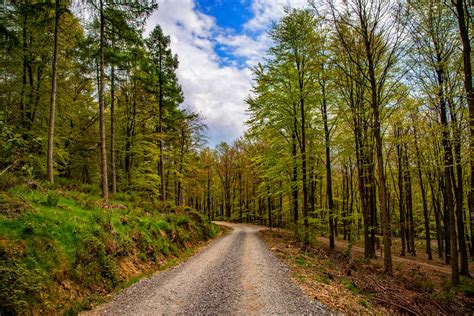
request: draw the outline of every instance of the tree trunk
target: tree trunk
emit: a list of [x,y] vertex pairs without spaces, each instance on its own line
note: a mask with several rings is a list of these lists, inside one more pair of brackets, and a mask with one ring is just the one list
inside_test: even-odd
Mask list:
[[[450,252],[450,257],[452,274],[451,279],[454,284],[459,284],[458,252],[457,245],[456,222],[453,195],[452,179],[451,172],[453,163],[452,150],[448,128],[446,103],[444,95],[444,72],[441,68],[436,71],[437,75],[438,87],[439,91],[438,94],[439,99],[441,124],[443,138],[442,140],[444,152],[444,165],[445,197],[445,206],[448,213],[449,219]],[[438,55],[438,63],[441,63],[441,57]]]
[[159,141],[159,166],[158,166],[161,185],[160,186],[160,199],[163,203],[166,199],[166,189],[164,173],[163,140],[163,116],[164,106],[163,101],[164,97],[163,88],[164,81],[163,83],[162,55],[160,51],[159,63],[160,67],[159,72],[160,70],[159,77],[159,121],[158,125]]
[[111,173],[112,189],[112,193],[116,193],[117,191],[116,173],[115,152],[115,70],[112,64],[111,75],[111,115],[110,119],[111,125],[111,150],[110,148],[111,154]]
[[371,90],[371,104],[373,113],[374,123],[373,121],[374,126],[373,130],[375,141],[377,164],[377,172],[379,183],[379,201],[382,220],[382,226],[384,246],[384,263],[385,273],[392,274],[391,238],[391,231],[390,214],[387,208],[387,201],[386,182],[384,170],[383,153],[383,147],[381,131],[380,108],[377,96],[378,92],[375,76],[375,68],[373,62],[373,58],[371,54],[371,49],[370,45],[367,41],[367,37],[365,37],[365,41],[366,49]]
[[416,124],[414,120],[413,121],[414,137],[414,141],[416,153],[416,159],[418,175],[422,197],[423,211],[425,231],[426,248],[426,252],[429,260],[432,260],[431,237],[430,239],[430,221],[428,212],[428,208],[426,198],[426,194],[423,181],[421,166],[421,156],[418,144],[418,137],[417,133]]
[[267,197],[268,215],[268,225],[270,228],[273,227],[272,216],[272,204],[271,200],[272,200],[270,192],[270,187],[268,184],[267,189]]
[[105,36],[104,32],[105,24],[105,20],[103,4],[103,0],[100,0],[100,34],[99,57],[99,106],[100,138],[101,171],[102,189],[102,196],[105,203],[108,203],[109,194],[108,189],[107,157],[106,143],[105,126],[105,113],[104,96],[105,76],[104,67],[105,69],[104,60],[104,56]]
[[294,126],[295,130],[292,134],[292,155],[293,159],[292,182],[292,198],[293,216],[295,227],[296,233],[297,231],[298,223],[299,219],[298,192],[298,173],[297,160],[296,162],[297,156],[296,131],[296,116],[294,119]]
[[55,114],[56,101],[57,79],[58,50],[58,46],[59,42],[58,40],[59,34],[60,8],[60,0],[55,0],[55,17],[54,40],[53,60],[52,67],[52,84],[50,104],[50,114],[49,121],[48,140],[47,163],[47,178],[50,183],[54,183],[54,161],[53,157],[54,143]]
[[22,32],[22,54],[23,60],[22,67],[23,65],[22,78],[22,87],[20,95],[20,107],[21,119],[21,123],[25,128],[26,124],[25,115],[26,109],[25,111],[26,105],[26,95],[27,73],[28,56],[27,33],[27,27],[28,17],[25,12],[23,19]]
[[301,148],[301,154],[302,176],[303,203],[302,209],[304,224],[304,239],[303,241],[305,245],[309,245],[309,233],[308,210],[308,193],[307,172],[307,168],[306,145],[306,130],[305,113],[304,100],[302,99],[300,100],[301,116],[301,125],[302,129],[301,134],[302,141]]
[[[399,201],[399,211],[400,233],[402,249],[401,250],[400,256],[406,256],[406,230],[405,211],[404,186],[403,175],[402,152],[402,148],[401,144],[397,144],[396,148],[397,150],[398,175],[398,179]],[[397,136],[401,136],[400,130],[398,129],[396,130]]]
[[413,213],[412,190],[412,181],[410,169],[409,165],[409,161],[407,145],[405,143],[404,148],[404,165],[405,163],[404,172],[404,181],[406,205],[408,228],[407,243],[408,241],[410,246],[409,251],[412,256],[416,256],[415,239],[414,222]]
[[470,183],[469,196],[468,200],[470,213],[471,239],[471,246],[473,249],[474,239],[473,228],[474,224],[471,213],[474,206],[474,96],[472,76],[472,72],[471,47],[468,22],[466,24],[466,12],[468,12],[468,4],[463,0],[451,0],[456,9],[460,36],[462,41],[463,51],[464,81],[464,86],[466,94],[469,112],[469,116],[470,138],[469,142],[470,154],[469,158],[470,160]]
[[327,107],[325,85],[325,81],[323,80],[321,85],[322,89],[322,113],[324,126],[325,140],[326,169],[326,190],[328,203],[329,217],[329,245],[331,250],[335,250],[335,236],[334,214],[334,205],[332,187],[331,157],[330,154],[330,133],[328,125]]
[[448,106],[450,111],[451,125],[453,130],[454,144],[454,161],[456,174],[456,178],[454,178],[454,172],[452,172],[452,180],[455,193],[456,207],[456,215],[459,247],[460,261],[460,275],[469,276],[468,258],[466,240],[463,217],[463,201],[464,193],[462,164],[461,149],[461,136],[460,127],[458,126],[457,119],[453,103],[450,97],[448,99]]

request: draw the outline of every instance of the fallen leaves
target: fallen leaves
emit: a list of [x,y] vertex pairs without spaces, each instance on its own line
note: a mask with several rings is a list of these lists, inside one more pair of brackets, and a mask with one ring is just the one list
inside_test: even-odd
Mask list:
[[[367,260],[363,258],[363,252],[357,250],[348,254],[345,250],[339,251],[331,251],[320,242],[317,246],[308,248],[304,250],[294,240],[291,232],[281,229],[261,232],[262,237],[273,252],[278,257],[288,265],[293,273],[294,279],[306,293],[335,311],[352,314],[389,314],[398,313],[411,315],[430,314],[462,314],[469,313],[474,305],[474,299],[464,295],[461,290],[450,287],[448,280],[441,267],[423,262],[418,262],[414,259],[406,260],[394,260],[394,276],[387,276],[382,273],[381,259]],[[468,284],[472,284],[472,280],[468,280]]]

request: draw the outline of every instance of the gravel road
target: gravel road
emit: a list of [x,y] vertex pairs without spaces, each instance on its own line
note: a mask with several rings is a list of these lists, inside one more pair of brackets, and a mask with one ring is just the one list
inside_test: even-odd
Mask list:
[[255,315],[270,314],[328,314],[329,312],[322,304],[307,297],[296,284],[291,281],[288,268],[279,262],[258,236],[261,227],[241,224],[225,224],[234,228],[231,233],[215,241],[202,251],[184,263],[174,268],[138,282],[120,293],[114,300],[89,313],[95,315],[146,315],[169,314],[204,314],[208,315],[235,314]]

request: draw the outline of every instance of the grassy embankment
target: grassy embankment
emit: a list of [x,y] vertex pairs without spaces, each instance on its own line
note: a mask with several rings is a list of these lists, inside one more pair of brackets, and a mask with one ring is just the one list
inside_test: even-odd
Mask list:
[[205,241],[216,236],[219,228],[195,211],[152,202],[135,196],[122,193],[113,196],[109,206],[103,207],[97,188],[83,185],[62,184],[49,189],[43,184],[31,181],[27,184],[17,184],[0,188],[0,314],[46,314],[62,312],[74,314],[102,300],[107,295],[135,282],[142,276],[170,266],[188,256]]

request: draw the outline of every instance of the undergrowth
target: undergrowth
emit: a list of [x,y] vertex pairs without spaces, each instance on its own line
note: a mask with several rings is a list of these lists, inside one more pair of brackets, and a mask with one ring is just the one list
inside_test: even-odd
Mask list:
[[200,214],[190,209],[178,208],[168,205],[164,213],[157,203],[137,199],[125,193],[115,194],[108,208],[104,208],[96,190],[83,185],[62,183],[54,188],[46,188],[40,184],[18,185],[0,193],[0,314],[47,314],[67,311],[73,314],[88,306],[100,296],[120,288],[129,283],[145,272],[158,269],[179,256],[189,254],[189,248],[216,235],[219,229]]

